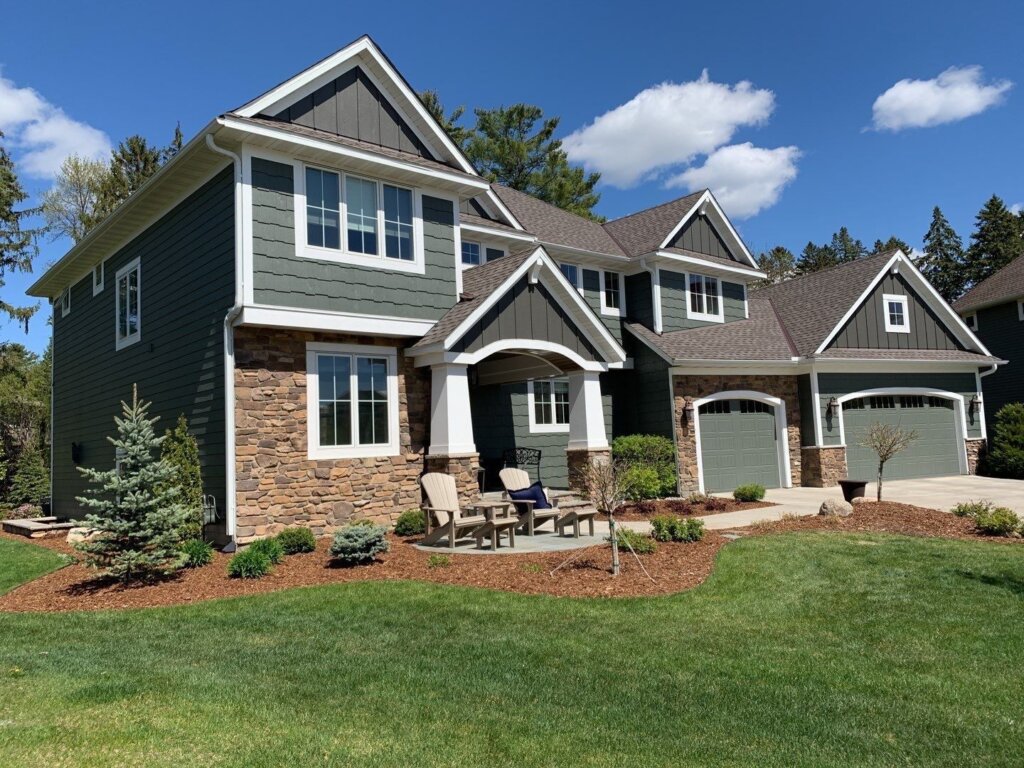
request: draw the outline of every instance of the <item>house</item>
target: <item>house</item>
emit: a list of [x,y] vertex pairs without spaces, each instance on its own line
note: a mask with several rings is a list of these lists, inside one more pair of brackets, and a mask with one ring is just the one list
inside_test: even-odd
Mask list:
[[1019,361],[1024,357],[1024,256],[1019,256],[1012,262],[971,289],[955,303],[955,308],[976,336],[996,355],[1011,362],[1004,367],[986,372],[984,406],[985,416],[991,422],[1002,407],[1013,402],[1024,402],[1024,376],[1021,372]]
[[666,435],[678,446],[681,492],[727,490],[752,480],[769,486],[828,485],[847,475],[871,476],[874,464],[856,437],[873,420],[913,424],[922,435],[911,450],[891,463],[891,475],[971,473],[985,431],[979,374],[998,362],[900,252],[886,253],[755,292],[762,272],[713,195],[705,190],[601,225],[481,178],[374,41],[365,36],[251,101],[214,119],[136,193],[39,278],[29,292],[54,302],[53,504],[56,515],[75,517],[83,485],[77,466],[113,466],[112,418],[134,383],[168,426],[183,412],[200,442],[205,491],[216,499],[220,538],[242,543],[297,523],[323,531],[358,517],[386,520],[420,503],[419,476],[425,471],[452,472],[466,494],[476,491],[480,466],[493,469],[509,447],[541,448],[545,483],[568,487],[575,467],[607,456],[612,436],[639,432]]

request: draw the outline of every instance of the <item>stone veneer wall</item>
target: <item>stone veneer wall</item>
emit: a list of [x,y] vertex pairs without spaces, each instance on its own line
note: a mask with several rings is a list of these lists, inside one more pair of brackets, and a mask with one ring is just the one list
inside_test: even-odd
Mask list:
[[480,498],[480,487],[478,479],[478,469],[480,465],[479,453],[445,455],[441,454],[427,455],[425,459],[426,471],[449,474],[455,477],[460,501],[464,506]]
[[749,390],[766,394],[782,399],[785,404],[789,440],[790,470],[793,486],[801,486],[801,468],[800,411],[798,397],[797,376],[745,375],[682,375],[673,378],[675,432],[679,462],[679,489],[682,494],[698,491],[698,473],[697,450],[693,426],[684,419],[684,410],[688,402],[720,392],[735,390]]
[[319,536],[360,517],[388,525],[404,510],[419,506],[421,499],[419,478],[423,471],[429,420],[430,389],[429,372],[414,367],[410,358],[398,354],[400,453],[390,457],[355,459],[311,460],[307,457],[306,345],[309,341],[388,346],[396,346],[395,340],[278,329],[242,327],[235,330],[237,541],[242,543],[275,533],[291,525],[307,526]]
[[981,457],[987,449],[987,441],[984,439],[968,439],[965,441],[967,461],[968,474],[977,474],[978,465]]
[[592,498],[591,489],[586,486],[584,473],[588,464],[611,463],[611,448],[600,449],[567,449],[566,453],[568,470],[569,485],[571,490],[579,492],[586,498]]
[[847,477],[846,453],[845,447],[816,447],[812,446],[802,448],[802,485],[813,487],[829,487],[838,485],[838,481]]

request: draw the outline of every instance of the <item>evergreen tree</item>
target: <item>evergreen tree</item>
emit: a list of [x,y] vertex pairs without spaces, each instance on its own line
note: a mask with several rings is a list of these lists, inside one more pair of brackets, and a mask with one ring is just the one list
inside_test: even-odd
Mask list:
[[837,265],[839,261],[835,252],[830,245],[819,246],[809,241],[802,251],[796,266],[796,272],[801,275],[816,272]]
[[465,107],[461,105],[453,109],[451,113],[446,115],[444,107],[437,92],[433,90],[425,90],[418,94],[424,106],[431,115],[446,132],[456,145],[463,148],[472,134],[471,130],[458,124],[465,112]]
[[837,263],[844,263],[856,260],[867,255],[867,250],[861,241],[853,238],[845,226],[837,232],[833,234],[830,247],[835,256]]
[[43,498],[49,495],[50,485],[49,474],[42,454],[36,446],[27,446],[22,449],[16,466],[16,470],[12,479],[7,500],[14,504],[37,503]]
[[[17,209],[28,198],[18,179],[13,162],[2,143],[4,135],[0,130],[0,290],[4,287],[4,276],[8,271],[21,272],[31,272],[33,259],[38,251],[36,242],[39,232],[27,226],[26,219],[37,211],[30,209]],[[27,333],[29,320],[38,309],[38,305],[20,308],[0,299],[0,311],[23,325]]]
[[1024,252],[1020,219],[1009,210],[998,196],[993,195],[985,204],[976,217],[976,230],[972,236],[972,242],[966,253],[966,273],[970,284],[977,284],[998,271]]
[[198,539],[202,537],[203,491],[198,441],[189,431],[186,416],[181,413],[174,429],[166,431],[162,448],[162,459],[173,468],[173,484],[178,490],[178,499],[187,510],[187,520],[180,533],[184,540]]
[[946,301],[951,303],[960,297],[964,292],[966,281],[963,247],[961,240],[938,206],[934,206],[931,223],[923,241],[924,255],[919,258],[917,265],[924,275]]
[[773,247],[770,251],[760,253],[757,258],[758,268],[766,274],[766,279],[759,282],[764,285],[769,285],[781,282],[792,276],[796,268],[796,261],[794,255],[786,248],[780,245]]
[[986,472],[999,477],[1024,479],[1024,403],[1010,403],[1002,408],[996,413],[994,431],[990,450],[985,460]]
[[174,133],[170,144],[161,151],[161,160],[162,164],[166,163],[176,155],[181,149],[183,145],[183,136],[179,121],[176,125]]
[[880,253],[890,251],[897,249],[901,250],[905,255],[910,256],[913,250],[909,244],[904,240],[895,236],[891,236],[884,242],[880,239],[876,239],[872,249],[872,253]]
[[116,418],[118,437],[109,439],[118,453],[118,467],[108,470],[78,467],[92,487],[77,501],[90,512],[79,524],[98,532],[98,536],[75,546],[85,555],[88,564],[102,569],[105,575],[124,581],[148,578],[165,574],[181,565],[181,529],[186,523],[188,512],[179,500],[177,487],[173,485],[174,469],[168,461],[153,458],[153,452],[161,447],[165,439],[156,435],[154,425],[159,418],[148,418],[150,403],[140,402],[134,385],[131,405],[122,402],[122,418]]

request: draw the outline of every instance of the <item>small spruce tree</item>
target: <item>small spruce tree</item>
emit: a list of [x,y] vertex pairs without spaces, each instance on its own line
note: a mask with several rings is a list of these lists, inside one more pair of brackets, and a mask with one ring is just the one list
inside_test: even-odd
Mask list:
[[173,483],[179,490],[178,500],[187,509],[187,518],[181,532],[183,540],[199,539],[202,534],[203,490],[198,442],[189,431],[186,416],[181,413],[174,429],[166,431],[162,448],[162,459],[173,467]]
[[1024,403],[1009,403],[995,414],[995,424],[991,447],[985,461],[986,473],[1007,478],[1024,479]]
[[49,476],[41,452],[33,446],[26,446],[21,452],[18,459],[8,495],[8,500],[14,504],[32,503],[36,504],[49,493]]
[[179,490],[173,483],[174,469],[169,462],[153,457],[165,439],[156,435],[154,425],[159,417],[148,418],[149,404],[138,400],[137,389],[134,385],[131,405],[122,402],[123,417],[116,419],[118,437],[108,437],[119,457],[118,468],[103,471],[84,467],[78,469],[92,485],[86,496],[76,499],[91,513],[78,523],[95,531],[99,535],[75,546],[85,555],[88,564],[102,569],[105,575],[124,581],[143,579],[164,575],[182,564],[181,531],[188,514],[186,508],[178,499]]

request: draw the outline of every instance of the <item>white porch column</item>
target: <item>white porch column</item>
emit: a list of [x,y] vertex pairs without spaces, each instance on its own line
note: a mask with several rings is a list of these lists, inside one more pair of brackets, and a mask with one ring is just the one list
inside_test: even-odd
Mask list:
[[569,439],[567,448],[571,450],[586,449],[607,449],[608,445],[605,427],[599,376],[599,372],[577,371],[568,374],[569,390],[570,420]]
[[476,454],[476,448],[474,443],[468,384],[468,369],[466,365],[441,364],[432,366],[431,403],[431,440],[428,452],[431,455]]

